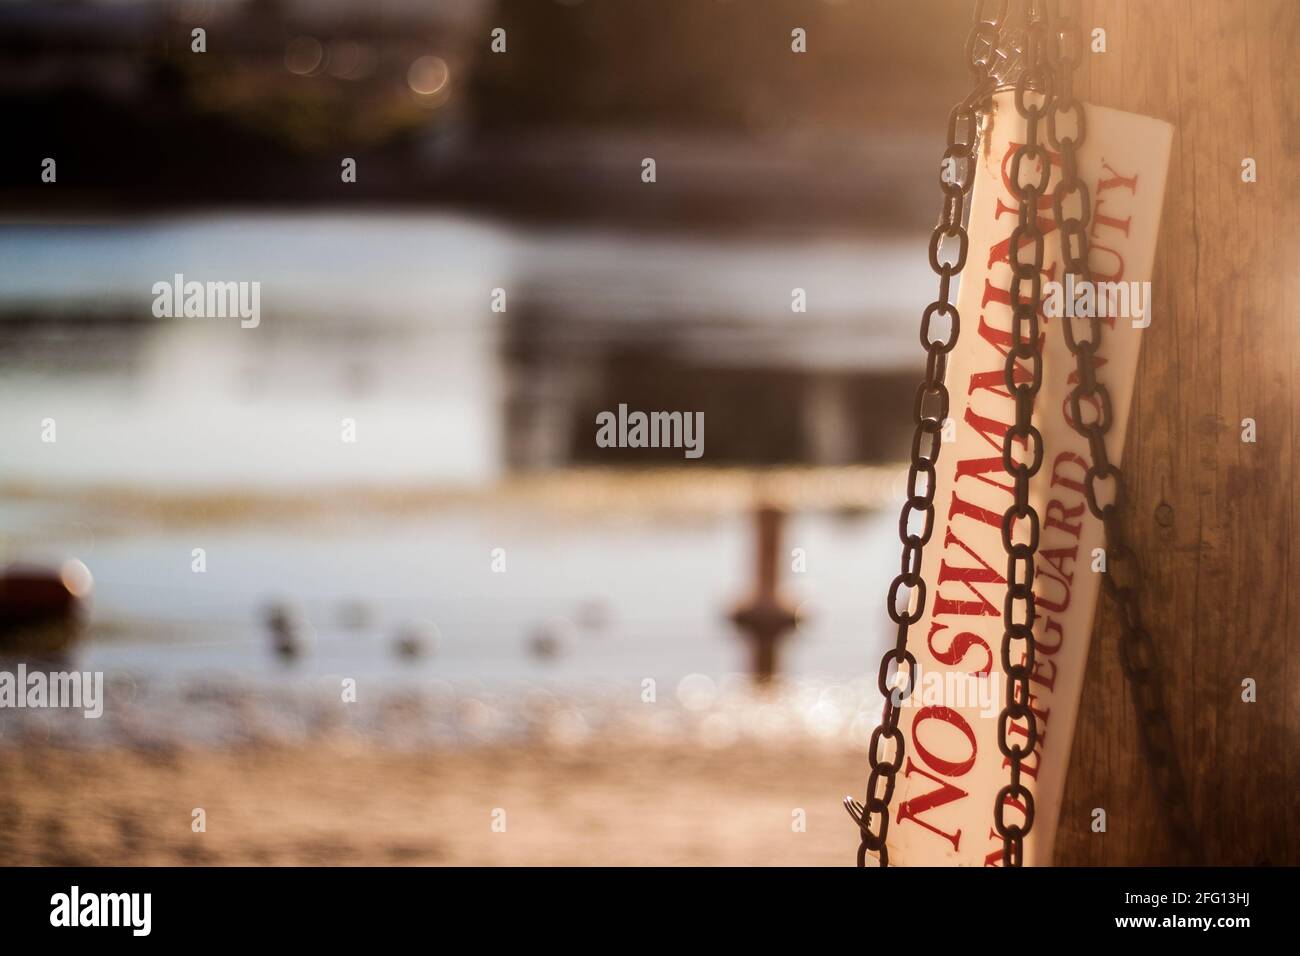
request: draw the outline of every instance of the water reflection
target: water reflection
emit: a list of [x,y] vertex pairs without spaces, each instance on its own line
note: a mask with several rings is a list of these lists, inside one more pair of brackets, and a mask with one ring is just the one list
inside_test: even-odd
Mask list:
[[[923,263],[892,242],[856,238],[803,241],[508,231],[491,224],[444,216],[243,215],[114,225],[10,226],[0,230],[0,306],[5,330],[0,360],[0,438],[9,450],[8,482],[214,488],[410,482],[482,483],[512,470],[615,461],[621,453],[594,447],[595,413],[618,406],[705,411],[712,461],[837,463],[898,457],[906,411],[895,376],[911,381],[916,354],[909,315],[927,283]],[[178,272],[201,281],[260,281],[263,323],[245,330],[233,319],[154,319],[150,288]],[[55,419],[61,440],[40,442],[39,422]],[[340,422],[355,419],[357,443],[340,441]],[[809,298],[806,314],[790,310],[795,288]],[[502,290],[505,312],[492,311],[494,289]]]
[[[448,216],[274,214],[183,218],[104,225],[6,226],[0,232],[0,440],[7,453],[0,508],[8,532],[2,557],[82,557],[97,576],[88,664],[141,676],[260,675],[281,683],[345,673],[382,679],[583,680],[726,673],[747,657],[724,614],[747,583],[751,490],[744,480],[699,470],[724,465],[840,465],[902,458],[917,350],[912,315],[931,283],[911,244],[865,238],[717,238],[516,229]],[[888,578],[896,522],[884,513],[818,511],[794,514],[791,543],[815,556],[792,590],[807,621],[782,657],[793,673],[859,674],[875,649],[878,597],[858,584]],[[690,463],[677,451],[596,448],[595,413],[618,407],[703,412],[708,425],[705,459]],[[245,330],[236,318],[155,319],[150,289],[178,272],[199,281],[261,281],[261,325]],[[603,638],[562,640],[563,654],[534,654],[547,621],[578,621],[600,607]],[[880,503],[882,478],[856,474],[814,496],[822,509]],[[277,658],[267,636],[268,607],[293,607],[303,653]],[[676,479],[594,481],[593,468],[677,462]],[[492,573],[495,549],[509,554],[509,574]],[[193,574],[191,552],[203,547],[207,571]],[[807,312],[791,311],[794,289],[807,296]],[[57,441],[42,441],[46,421],[57,425]]]

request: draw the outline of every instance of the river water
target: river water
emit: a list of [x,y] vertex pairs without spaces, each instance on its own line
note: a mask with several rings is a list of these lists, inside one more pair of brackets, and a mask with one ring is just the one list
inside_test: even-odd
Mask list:
[[[537,230],[440,214],[319,214],[268,212],[106,222],[15,224],[0,227],[0,516],[6,560],[82,559],[96,577],[89,634],[78,665],[159,689],[212,681],[285,690],[349,677],[391,686],[559,687],[656,679],[673,688],[694,675],[716,682],[747,669],[747,649],[725,616],[752,585],[752,519],[743,496],[711,508],[674,509],[647,476],[645,504],[633,492],[612,505],[581,507],[589,472],[573,471],[571,388],[589,372],[585,364],[557,368],[547,356],[655,353],[714,368],[779,369],[819,379],[913,370],[916,365],[915,316],[931,285],[920,244],[872,237],[708,237]],[[800,509],[784,527],[783,586],[806,619],[781,656],[783,673],[837,684],[873,674],[888,625],[880,606],[897,558],[895,504],[865,495],[859,506]],[[178,273],[193,281],[260,281],[260,324],[244,329],[236,318],[154,318],[152,286]],[[271,652],[265,614],[277,604],[301,616],[304,653],[288,661]],[[578,507],[502,490],[571,473]],[[422,655],[397,654],[399,636],[418,633]],[[806,290],[808,312],[790,312],[795,288]],[[802,548],[807,569],[795,573],[786,555]],[[491,310],[493,289],[505,291],[506,312]],[[340,440],[343,421],[352,421],[356,441]]]

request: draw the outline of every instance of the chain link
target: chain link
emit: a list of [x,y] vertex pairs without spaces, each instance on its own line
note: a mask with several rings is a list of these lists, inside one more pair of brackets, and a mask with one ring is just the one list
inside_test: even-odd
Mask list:
[[[998,46],[1009,0],[979,0],[966,46],[966,60],[975,80],[972,92],[952,109],[949,117],[946,148],[941,163],[940,185],[944,198],[941,215],[929,242],[929,261],[940,282],[937,297],[923,312],[919,337],[927,355],[925,378],[917,389],[914,413],[914,429],[906,498],[900,514],[901,568],[888,590],[887,610],[898,631],[895,646],[882,657],[877,685],[884,699],[881,724],[872,732],[869,748],[870,773],[863,803],[845,797],[845,807],[859,828],[858,866],[865,866],[868,852],[877,852],[881,867],[888,866],[889,808],[906,747],[899,726],[900,702],[911,696],[918,664],[907,648],[909,628],[924,616],[927,592],[921,575],[922,555],[935,527],[936,466],[941,448],[941,431],[949,409],[949,395],[945,382],[948,355],[959,340],[960,316],[953,297],[953,278],[960,274],[966,259],[969,239],[962,218],[974,180],[979,113],[991,96],[996,82],[991,72],[1000,55]],[[948,245],[955,245],[955,252],[943,254]],[[936,319],[947,327],[936,328]]]
[[[1029,482],[1040,469],[1044,452],[1042,433],[1032,424],[1034,401],[1042,385],[1042,342],[1039,324],[1045,244],[1037,213],[1051,177],[1051,160],[1040,134],[1040,125],[1050,113],[1053,71],[1048,55],[1050,19],[1042,0],[1022,0],[1024,21],[1024,64],[1014,84],[1014,107],[1025,122],[1025,137],[1011,155],[1009,189],[1018,203],[1018,221],[1010,236],[1012,325],[1010,346],[1005,363],[1005,385],[1014,402],[1014,421],[1003,437],[1003,465],[1013,482],[1013,502],[1003,515],[1002,538],[1007,560],[1001,663],[1007,681],[1005,703],[998,720],[998,746],[1009,768],[1009,783],[998,791],[994,804],[994,826],[1003,843],[1003,865],[1022,866],[1025,840],[1035,821],[1034,795],[1022,779],[1022,764],[1033,752],[1039,737],[1037,719],[1031,704],[1030,679],[1036,659],[1034,579],[1040,519],[1029,498]],[[1020,521],[1028,523],[1028,542],[1016,538]],[[1006,821],[1008,806],[1019,812],[1019,821]],[[1027,159],[1038,171],[1025,181]],[[1032,259],[1024,260],[1025,247],[1032,249]],[[1022,741],[1012,742],[1013,728]]]
[[[1118,608],[1121,622],[1120,662],[1132,695],[1140,741],[1165,810],[1176,853],[1184,863],[1201,859],[1201,839],[1191,811],[1170,722],[1163,704],[1154,642],[1142,622],[1139,597],[1144,587],[1142,569],[1135,552],[1125,543],[1119,518],[1125,487],[1123,472],[1109,458],[1104,440],[1112,421],[1110,393],[1095,374],[1103,324],[1097,315],[1087,316],[1088,338],[1079,339],[1074,325],[1080,318],[1062,318],[1065,340],[1076,361],[1076,382],[1069,395],[1070,424],[1089,444],[1091,463],[1085,477],[1085,495],[1090,513],[1103,523],[1107,560],[1101,583]],[[1092,282],[1087,231],[1091,212],[1089,192],[1078,172],[1077,151],[1086,138],[1086,112],[1072,91],[1072,73],[1079,60],[1081,43],[1074,2],[1058,0],[1054,55],[1058,83],[1052,111],[1047,116],[1048,143],[1059,154],[1062,173],[1053,202],[1054,219],[1061,239],[1064,272],[1087,284]],[[1057,123],[1063,117],[1070,117],[1074,135],[1063,134]],[[1085,402],[1091,413],[1085,417]]]
[[[1015,68],[1014,105],[1026,124],[1025,142],[1012,153],[1010,188],[1018,204],[1018,220],[1010,241],[1012,329],[1004,379],[1016,412],[1003,440],[1003,465],[1013,482],[1013,502],[1003,516],[1002,539],[1008,562],[1001,663],[1008,682],[1005,705],[999,717],[998,744],[1009,766],[1009,783],[995,797],[994,823],[1003,841],[1003,865],[1023,866],[1024,842],[1034,823],[1033,794],[1022,780],[1022,763],[1039,741],[1029,688],[1036,652],[1033,584],[1041,521],[1029,500],[1029,482],[1043,464],[1043,438],[1032,422],[1034,400],[1043,383],[1039,321],[1045,240],[1037,216],[1052,174],[1048,145],[1058,155],[1062,173],[1051,202],[1066,273],[1090,283],[1087,228],[1091,217],[1090,195],[1078,169],[1077,151],[1086,138],[1086,111],[1073,92],[1073,72],[1080,59],[1081,42],[1073,0],[1060,0],[1054,27],[1044,0],[1018,0],[1024,21],[1022,60]],[[905,754],[898,703],[912,695],[917,664],[907,647],[908,629],[925,614],[926,590],[920,573],[923,549],[933,533],[935,481],[941,431],[950,403],[945,381],[947,358],[958,339],[960,316],[951,296],[952,279],[965,265],[969,237],[961,219],[973,184],[979,109],[987,105],[1007,56],[998,47],[1005,33],[1009,0],[978,0],[965,57],[976,81],[971,94],[951,111],[943,164],[964,163],[962,178],[940,176],[945,203],[929,244],[929,264],[939,278],[939,294],[922,315],[921,342],[927,353],[926,375],[917,392],[906,500],[900,515],[901,566],[888,591],[887,610],[897,629],[896,645],[882,657],[877,685],[884,699],[881,722],[870,738],[870,771],[864,803],[845,797],[845,806],[860,829],[857,865],[865,867],[868,851],[877,852],[881,866],[888,866],[889,807]],[[1134,551],[1125,544],[1119,517],[1125,487],[1123,473],[1108,457],[1104,439],[1112,423],[1112,400],[1095,372],[1103,333],[1099,316],[1087,316],[1088,338],[1079,339],[1071,317],[1061,321],[1066,343],[1076,361],[1076,382],[1068,397],[1071,426],[1088,441],[1091,460],[1085,479],[1085,496],[1091,514],[1103,523],[1107,563],[1102,585],[1119,609],[1122,627],[1120,658],[1136,711],[1141,743],[1167,810],[1171,834],[1183,861],[1199,861],[1201,846],[1163,701],[1154,644],[1141,618],[1142,569]],[[1021,177],[1027,159],[1038,167],[1038,177],[1027,182]],[[940,254],[946,239],[956,241],[957,253],[945,261]],[[948,319],[947,334],[932,336],[934,318]],[[1020,811],[1019,823],[1005,820],[1008,806]],[[1059,123],[1068,117],[1073,130],[1062,133]],[[1024,742],[1012,744],[1013,724]],[[1040,123],[1046,126],[1046,145],[1039,139]],[[1033,249],[1030,261],[1021,257],[1025,245]]]

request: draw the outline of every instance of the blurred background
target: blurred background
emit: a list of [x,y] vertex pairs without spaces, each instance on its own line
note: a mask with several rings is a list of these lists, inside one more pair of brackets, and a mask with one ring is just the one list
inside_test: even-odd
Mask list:
[[[948,108],[967,91],[962,52],[970,11],[963,0],[263,0],[46,2],[0,3],[0,103],[9,131],[0,164],[0,514],[4,650],[11,661],[48,658],[106,675],[105,715],[0,709],[0,860],[7,862],[850,863],[857,838],[837,800],[862,786],[864,741],[879,713],[874,673],[888,628],[882,599],[898,558],[897,521],[920,357],[917,316],[934,294],[924,246],[939,207],[938,166]],[[704,413],[704,453],[596,447],[595,415],[619,407]],[[260,282],[262,321],[154,317],[152,285],[179,273],[192,280]],[[495,807],[522,808],[509,840],[488,828]],[[94,585],[49,590],[83,564]],[[195,833],[191,811],[202,806],[222,825]],[[806,30],[807,54],[791,51],[793,29]],[[342,159],[356,159],[356,182],[341,181]],[[57,160],[57,181],[41,181],[46,157]]]

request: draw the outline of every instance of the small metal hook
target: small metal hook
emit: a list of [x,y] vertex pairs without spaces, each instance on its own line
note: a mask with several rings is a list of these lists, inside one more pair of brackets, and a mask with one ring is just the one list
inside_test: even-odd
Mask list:
[[845,796],[843,799],[843,805],[850,816],[859,827],[861,829],[864,825],[865,807],[851,796]]

